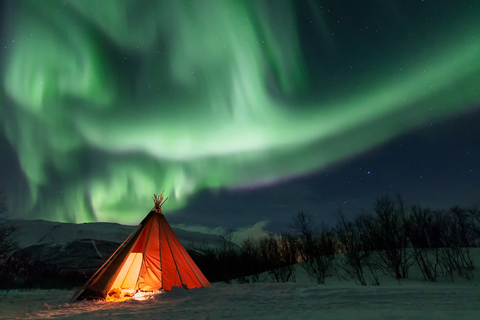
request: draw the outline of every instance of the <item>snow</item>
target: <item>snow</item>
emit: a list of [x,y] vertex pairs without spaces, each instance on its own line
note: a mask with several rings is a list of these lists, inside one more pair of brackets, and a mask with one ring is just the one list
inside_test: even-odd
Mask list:
[[[325,319],[393,319],[397,320],[406,319],[480,319],[480,271],[476,269],[472,280],[456,277],[454,283],[443,277],[438,283],[430,283],[423,281],[418,271],[412,269],[409,279],[398,281],[387,276],[382,276],[379,286],[357,286],[353,280],[341,280],[335,276],[326,278],[326,285],[320,285],[308,278],[303,269],[297,264],[296,269],[296,283],[268,283],[266,274],[260,277],[263,282],[246,284],[234,284],[214,283],[209,287],[191,290],[180,288],[174,288],[169,292],[154,295],[143,301],[130,300],[119,302],[87,301],[70,303],[75,290],[62,290],[0,291],[0,319],[143,319]],[[22,226],[21,247],[37,244],[70,242],[76,239],[96,239],[122,242],[134,227],[115,224],[89,224],[75,225],[38,221],[31,223],[27,221],[18,221]],[[185,245],[191,242],[201,245],[206,235],[199,233],[190,233],[179,229],[174,230]],[[480,268],[480,249],[473,249],[475,267]],[[213,240],[222,242],[217,235]]]
[[191,290],[173,288],[171,292],[161,293],[142,301],[129,300],[121,302],[85,301],[74,303],[68,303],[74,291],[43,290],[25,291],[0,291],[0,319],[154,319],[357,319],[476,319],[480,318],[480,282],[460,279],[455,282],[428,283],[415,280],[398,281],[382,279],[382,286],[358,286],[352,281],[340,281],[335,277],[327,278],[327,285],[317,285],[310,281],[301,268],[297,268],[297,283],[267,283],[233,284],[215,283],[208,287]]
[[[121,243],[135,230],[136,226],[131,226],[105,222],[87,223],[79,224],[54,222],[43,220],[34,220],[10,219],[5,222],[18,227],[18,234],[16,238],[17,244],[20,248],[25,248],[33,245],[44,244],[49,244],[64,245],[76,240],[87,239],[101,240]],[[193,247],[201,247],[206,246],[210,248],[223,248],[223,242],[221,236],[188,231],[176,228],[172,228],[182,244],[189,249]]]
[[74,292],[66,291],[41,291],[19,292],[15,291],[3,293],[0,305],[1,319],[106,319],[223,319],[353,319],[478,319],[480,315],[480,296],[478,287],[470,286],[434,288],[436,286],[401,287],[391,288],[373,287],[330,288],[324,286],[292,283],[273,284],[269,283],[255,284],[214,284],[210,287],[188,291],[177,287],[170,292],[157,295],[150,299],[142,301],[131,300],[115,303],[88,301],[70,304],[66,302]]

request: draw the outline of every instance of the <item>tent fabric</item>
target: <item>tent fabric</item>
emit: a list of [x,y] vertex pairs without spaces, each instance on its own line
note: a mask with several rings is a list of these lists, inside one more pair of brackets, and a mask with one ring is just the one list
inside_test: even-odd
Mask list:
[[135,230],[83,287],[78,290],[72,298],[72,301],[88,299],[100,299],[105,300],[116,292],[122,292],[126,295],[132,296],[137,291],[153,291],[161,289],[170,291],[172,286],[179,286],[188,289],[197,288],[211,285],[177,238],[160,209],[158,202],[156,207],[149,213]]

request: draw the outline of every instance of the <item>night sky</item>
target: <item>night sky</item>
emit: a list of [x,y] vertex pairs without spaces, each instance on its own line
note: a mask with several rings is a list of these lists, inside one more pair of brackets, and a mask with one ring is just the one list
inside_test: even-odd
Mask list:
[[480,1],[432,0],[231,1],[227,0],[97,1],[1,1],[0,92],[0,184],[7,197],[9,217],[73,222],[110,221],[136,225],[153,206],[152,195],[163,190],[169,198],[163,210],[172,225],[207,232],[220,232],[222,227],[236,228],[250,234],[287,229],[293,215],[301,211],[333,225],[333,214],[341,209],[348,217],[369,210],[377,197],[401,194],[407,203],[439,208],[479,205],[480,188]]

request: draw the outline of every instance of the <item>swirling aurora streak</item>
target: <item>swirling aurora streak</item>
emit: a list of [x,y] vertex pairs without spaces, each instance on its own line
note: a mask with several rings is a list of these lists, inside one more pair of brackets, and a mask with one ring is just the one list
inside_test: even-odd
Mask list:
[[[3,72],[3,97],[0,102],[2,130],[16,150],[29,187],[29,201],[11,199],[12,205],[29,216],[62,221],[114,221],[128,223],[137,222],[143,213],[138,204],[149,206],[152,193],[164,190],[170,196],[169,210],[183,206],[191,195],[203,189],[252,187],[311,172],[365,151],[430,121],[462,112],[480,101],[480,41],[479,4],[463,10],[451,10],[448,18],[439,15],[449,7],[430,12],[442,25],[426,22],[423,17],[398,18],[396,27],[377,25],[378,38],[373,38],[374,27],[362,38],[353,39],[355,31],[370,23],[368,16],[376,13],[365,4],[365,14],[346,24],[351,14],[337,21],[340,4],[329,1],[307,1],[300,5],[295,1],[239,1],[219,0],[197,1],[15,1],[7,5],[11,16],[4,29]],[[383,13],[395,7],[398,13],[409,9],[402,1],[384,1]],[[396,33],[408,27],[413,35],[411,44],[404,39],[395,44]],[[317,41],[316,49],[308,50],[307,41]]]

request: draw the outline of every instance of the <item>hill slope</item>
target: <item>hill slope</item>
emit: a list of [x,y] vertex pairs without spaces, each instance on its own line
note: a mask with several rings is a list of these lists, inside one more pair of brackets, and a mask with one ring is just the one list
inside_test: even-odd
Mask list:
[[[99,268],[129,235],[135,230],[136,226],[130,226],[113,223],[87,223],[79,224],[54,222],[42,220],[13,220],[6,220],[7,224],[15,226],[18,230],[15,239],[17,249],[12,255],[12,259],[21,263],[31,265],[31,261],[37,261],[64,270],[83,270],[88,273],[92,272]],[[173,228],[175,233],[184,247],[193,255],[204,248],[215,249],[222,249],[224,239],[218,235],[210,235]],[[19,263],[12,262],[19,267]]]
[[[134,230],[136,226],[123,225],[116,223],[99,222],[95,223],[84,223],[80,224],[53,222],[44,220],[38,220],[8,219],[5,223],[18,227],[18,231],[16,239],[18,248],[22,249],[36,245],[49,245],[53,244],[63,246],[78,240],[95,240],[122,243]],[[172,228],[182,244],[188,249],[192,249],[205,246],[216,249],[222,248],[223,244],[223,240],[221,236],[187,231],[176,228]]]

